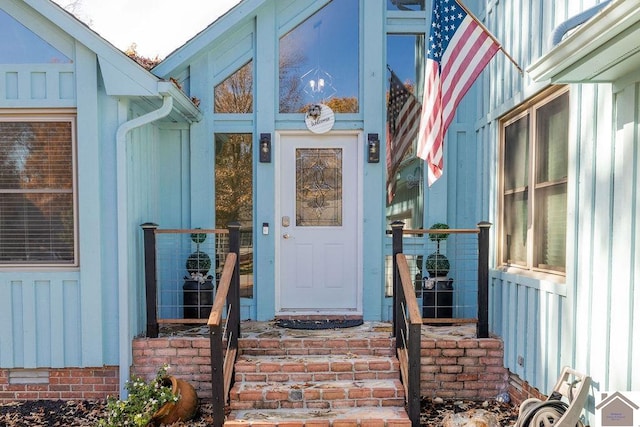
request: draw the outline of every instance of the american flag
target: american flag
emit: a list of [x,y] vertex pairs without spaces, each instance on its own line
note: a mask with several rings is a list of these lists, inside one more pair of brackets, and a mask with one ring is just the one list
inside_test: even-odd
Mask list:
[[387,135],[386,142],[387,146],[386,153],[387,177],[387,196],[388,202],[392,201],[396,188],[396,175],[403,159],[410,148],[417,135],[420,119],[421,105],[413,94],[408,90],[395,73],[391,70],[390,85],[387,110]]
[[427,161],[428,181],[429,187],[443,174],[443,150],[444,136],[449,125],[454,117],[457,106],[475,80],[500,47],[493,37],[455,0],[433,0],[432,20],[426,54],[425,75],[425,85],[420,125],[417,156]]

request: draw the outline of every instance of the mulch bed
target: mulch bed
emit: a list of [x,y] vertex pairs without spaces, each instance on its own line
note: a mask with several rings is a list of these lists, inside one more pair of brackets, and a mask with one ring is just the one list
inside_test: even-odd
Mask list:
[[[40,400],[36,401],[5,403],[0,403],[0,427],[28,427],[43,426],[52,427],[83,426],[95,426],[100,418],[104,416],[105,408],[104,402],[75,401],[54,401]],[[507,403],[502,403],[492,400],[483,402],[467,401],[454,401],[434,402],[429,399],[423,399],[421,406],[421,427],[441,427],[444,416],[451,412],[462,412],[472,409],[483,409],[492,413],[498,418],[501,426],[509,426],[515,424],[517,417],[517,407]],[[202,404],[193,420],[184,423],[180,422],[173,424],[174,427],[199,427],[210,426],[213,421],[211,405],[207,404]]]

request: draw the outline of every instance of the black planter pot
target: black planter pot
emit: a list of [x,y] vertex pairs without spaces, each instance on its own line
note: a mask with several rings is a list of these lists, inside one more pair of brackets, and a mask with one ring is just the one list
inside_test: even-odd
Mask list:
[[427,278],[423,279],[423,318],[452,318],[453,292],[453,279],[444,277],[437,277],[432,279]]
[[204,319],[209,317],[213,303],[214,293],[213,294],[214,287],[211,275],[210,276],[202,283],[196,280],[186,279],[183,286],[183,301],[184,311],[183,318],[188,319]]

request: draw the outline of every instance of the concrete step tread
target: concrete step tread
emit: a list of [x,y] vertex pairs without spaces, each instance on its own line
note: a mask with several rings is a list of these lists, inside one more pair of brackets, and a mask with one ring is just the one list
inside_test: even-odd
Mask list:
[[277,355],[270,356],[262,355],[250,355],[244,354],[239,356],[236,362],[236,367],[249,368],[256,366],[271,369],[275,367],[286,367],[291,370],[296,368],[300,369],[303,367],[306,369],[327,371],[328,370],[344,370],[347,368],[359,370],[366,369],[387,371],[399,369],[399,363],[397,358],[393,356],[383,355],[357,355],[353,354],[343,355]]
[[324,427],[352,426],[383,427],[407,427],[411,425],[404,407],[362,407],[360,408],[330,409],[279,409],[273,410],[265,409],[239,410],[231,411],[225,423],[225,427],[242,426],[248,426],[254,424],[262,426],[301,427],[305,426]]
[[371,389],[392,388],[398,388],[403,389],[402,385],[399,379],[372,379],[358,381],[346,380],[342,381],[310,382],[272,382],[260,381],[252,382],[250,381],[236,382],[232,388],[231,393],[246,390],[299,390],[314,389],[323,390],[356,388],[357,389],[367,388]]

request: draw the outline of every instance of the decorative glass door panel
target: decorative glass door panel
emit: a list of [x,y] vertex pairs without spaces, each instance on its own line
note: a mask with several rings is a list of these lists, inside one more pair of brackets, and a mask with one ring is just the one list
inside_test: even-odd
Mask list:
[[296,153],[296,226],[342,226],[342,149],[338,148],[297,148]]

